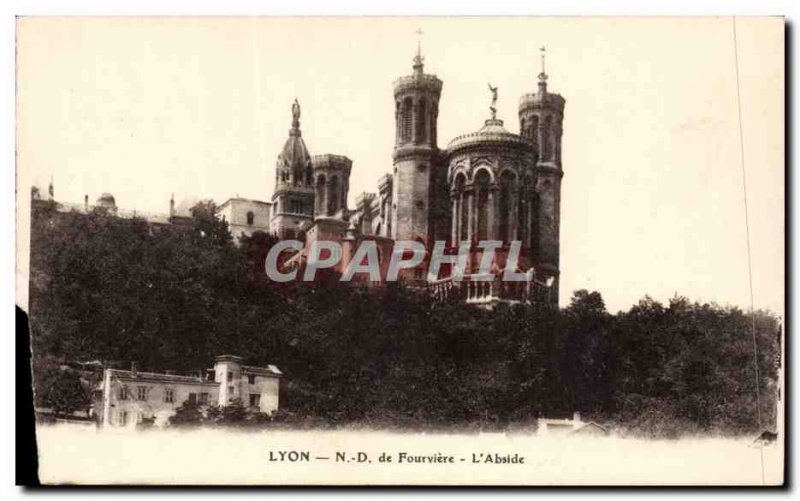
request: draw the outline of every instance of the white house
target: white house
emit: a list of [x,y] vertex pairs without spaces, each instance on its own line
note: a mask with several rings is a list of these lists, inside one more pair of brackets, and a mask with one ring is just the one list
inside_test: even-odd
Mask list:
[[248,409],[270,414],[279,408],[279,384],[282,373],[276,366],[258,367],[243,365],[243,358],[232,355],[216,356],[214,368],[199,372],[194,376],[179,375],[168,373],[142,372],[135,370],[104,369],[102,382],[96,396],[98,416],[103,427],[134,427],[145,419],[155,419],[155,426],[163,426],[184,402],[197,403],[200,407],[214,405],[225,406],[239,398]]

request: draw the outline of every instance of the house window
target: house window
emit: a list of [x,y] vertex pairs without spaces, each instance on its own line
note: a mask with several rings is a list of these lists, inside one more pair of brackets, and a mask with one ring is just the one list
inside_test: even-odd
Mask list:
[[301,201],[295,200],[291,200],[290,203],[290,212],[293,213],[298,214],[302,214],[303,212],[303,205]]
[[208,398],[209,394],[207,393],[200,393],[199,397],[199,401],[200,405],[207,405],[208,403]]
[[228,393],[229,399],[233,398],[234,394],[234,386],[229,386],[228,389]]
[[197,394],[195,393],[190,393],[188,396],[188,401],[190,405],[196,405],[197,403]]
[[142,423],[144,416],[144,414],[140,412],[137,412],[136,415],[136,422],[138,423]]
[[127,423],[127,417],[128,413],[126,411],[122,411],[119,415],[119,425],[124,427]]
[[227,376],[228,381],[231,381],[233,378],[233,372],[229,372],[228,371]]
[[248,383],[252,385],[253,384],[255,384],[256,380],[256,379],[255,375],[248,375]]
[[119,390],[119,400],[127,400],[128,398],[128,390],[127,386],[121,386]]
[[137,400],[147,400],[147,387],[145,386],[138,386],[137,389]]
[[165,389],[164,400],[165,402],[169,403],[173,403],[174,401],[174,390],[172,389]]
[[248,211],[246,216],[247,220],[247,225],[253,225],[254,223],[254,214],[252,211]]
[[260,394],[250,394],[249,397],[249,401],[250,407],[259,407],[260,405]]

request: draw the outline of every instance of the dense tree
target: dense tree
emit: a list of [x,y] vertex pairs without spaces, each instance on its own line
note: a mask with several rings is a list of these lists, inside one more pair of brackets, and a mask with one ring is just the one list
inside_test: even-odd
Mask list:
[[34,375],[36,382],[35,394],[36,406],[40,408],[49,408],[57,415],[67,415],[77,411],[84,411],[88,408],[90,399],[87,389],[82,382],[79,373],[61,364],[56,360],[49,357],[42,357],[37,359],[34,368]]
[[168,424],[171,427],[181,427],[185,428],[192,427],[198,427],[205,423],[205,416],[197,403],[192,403],[187,400],[181,406],[177,408],[175,413],[169,417]]
[[[665,305],[646,297],[626,312],[609,315],[599,292],[576,291],[569,305],[561,311],[536,305],[500,305],[490,312],[454,304],[433,304],[426,295],[396,283],[376,288],[341,283],[334,277],[312,283],[274,284],[263,274],[263,260],[276,238],[257,232],[234,247],[226,224],[214,217],[214,203],[208,200],[195,208],[191,227],[157,229],[140,220],[119,219],[105,212],[62,214],[45,205],[35,212],[32,225],[31,320],[35,356],[77,360],[97,359],[126,365],[135,359],[143,370],[203,368],[216,353],[239,353],[252,365],[275,364],[285,373],[278,419],[298,423],[451,426],[498,426],[529,422],[539,416],[569,415],[574,411],[639,432],[665,436],[688,432],[754,432],[757,427],[756,383],[761,393],[762,428],[774,427],[777,377],[780,360],[780,322],[766,311],[749,315],[735,308],[695,303],[678,296]],[[173,423],[219,422],[232,423],[257,419],[238,406],[210,411],[210,417],[184,405]],[[758,351],[759,379],[754,378],[753,322]],[[36,377],[37,390],[49,384],[46,376]]]

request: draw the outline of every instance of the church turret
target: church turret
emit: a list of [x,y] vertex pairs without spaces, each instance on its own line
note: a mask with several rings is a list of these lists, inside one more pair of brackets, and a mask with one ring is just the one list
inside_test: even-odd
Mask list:
[[423,58],[419,49],[413,61],[413,74],[394,81],[394,93],[396,125],[396,136],[393,154],[394,165],[391,221],[392,237],[396,240],[417,240],[430,241],[435,230],[431,223],[432,205],[436,203],[439,177],[439,152],[437,144],[437,122],[442,83],[436,76],[424,73]]
[[347,200],[349,188],[349,179],[352,166],[352,162],[349,158],[339,155],[326,154],[313,156],[312,163],[315,179],[314,183],[315,195],[315,217],[335,217],[347,213]]
[[300,125],[300,106],[296,98],[292,106],[292,125],[287,139],[277,159],[275,189],[272,197],[274,214],[271,221],[272,231],[276,233],[282,238],[294,238],[313,222],[314,210],[314,197],[313,174],[311,157],[301,136]]
[[522,95],[519,106],[520,134],[534,142],[536,147],[536,200],[535,204],[536,222],[531,244],[534,252],[534,265],[537,271],[537,276],[544,280],[554,279],[553,286],[553,296],[558,298],[558,285],[560,242],[560,210],[561,180],[563,176],[561,157],[561,147],[563,116],[565,101],[560,95],[549,92],[547,86],[548,77],[545,66],[545,47],[541,51],[541,71],[538,76],[538,89],[536,93]]

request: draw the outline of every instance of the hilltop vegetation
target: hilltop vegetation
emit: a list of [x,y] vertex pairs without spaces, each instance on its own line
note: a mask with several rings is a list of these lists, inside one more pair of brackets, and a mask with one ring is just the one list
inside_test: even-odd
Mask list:
[[[425,295],[396,284],[374,289],[356,287],[329,280],[311,284],[277,284],[269,282],[259,267],[274,237],[258,233],[235,248],[225,223],[213,218],[213,203],[204,203],[195,212],[192,228],[151,232],[144,221],[120,219],[102,213],[56,215],[51,207],[36,210],[32,222],[30,314],[35,358],[71,360],[137,361],[141,370],[191,370],[206,367],[217,353],[240,353],[252,365],[276,364],[285,374],[280,418],[291,423],[317,425],[371,424],[382,426],[503,426],[526,423],[538,416],[570,415],[577,410],[587,417],[651,436],[674,436],[681,433],[751,433],[757,431],[756,393],[750,315],[736,308],[694,302],[678,296],[665,305],[646,297],[625,312],[610,315],[599,292],[575,291],[569,304],[559,311],[538,305],[500,306],[490,312],[453,304],[434,305]],[[780,363],[780,328],[778,318],[767,312],[755,312],[763,428],[774,428],[777,371]],[[35,381],[43,392],[50,378]]]

